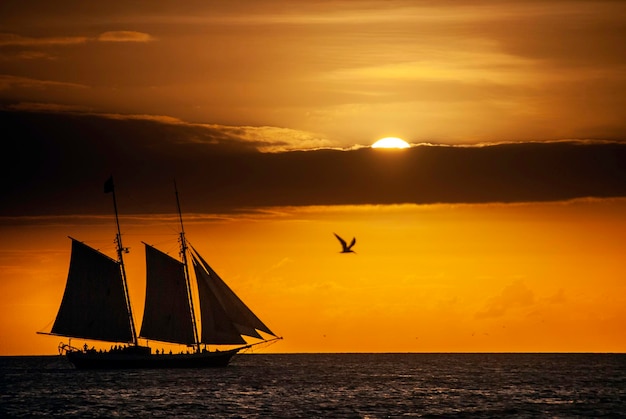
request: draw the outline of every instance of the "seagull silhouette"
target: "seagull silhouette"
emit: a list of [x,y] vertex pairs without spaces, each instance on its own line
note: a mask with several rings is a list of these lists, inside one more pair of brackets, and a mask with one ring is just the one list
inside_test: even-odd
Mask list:
[[352,249],[356,242],[356,238],[353,238],[350,244],[351,245],[347,245],[346,241],[340,237],[340,236],[335,233],[333,233],[335,236],[340,242],[342,246],[342,250],[341,253],[357,253],[350,249]]

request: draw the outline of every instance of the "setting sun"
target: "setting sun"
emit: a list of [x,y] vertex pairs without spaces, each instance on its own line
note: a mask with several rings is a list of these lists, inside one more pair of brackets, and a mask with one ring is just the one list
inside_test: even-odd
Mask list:
[[387,137],[379,140],[374,143],[371,147],[374,148],[392,148],[399,149],[408,148],[411,146],[407,142],[399,138],[395,137]]

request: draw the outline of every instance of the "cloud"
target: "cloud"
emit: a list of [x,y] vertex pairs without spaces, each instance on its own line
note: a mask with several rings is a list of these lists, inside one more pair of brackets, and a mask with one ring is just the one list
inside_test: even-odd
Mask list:
[[[184,142],[196,142],[200,143],[224,141],[239,141],[254,145],[259,152],[281,152],[297,150],[326,149],[332,148],[332,142],[321,135],[304,131],[278,127],[264,126],[259,127],[247,126],[230,126],[215,124],[203,124],[189,123],[174,117],[162,115],[99,113],[91,113],[86,107],[47,103],[23,102],[23,103],[7,105],[8,109],[23,111],[76,113],[77,116],[102,118],[123,121],[150,121],[163,124],[197,129],[197,132],[211,135],[190,135],[185,138]],[[0,91],[2,88],[2,76],[0,76]],[[18,79],[14,84],[20,84]]]
[[82,84],[76,83],[37,79],[32,78],[8,75],[0,75],[0,91],[16,87],[34,89],[61,88],[66,89],[64,88],[81,89],[89,87]]
[[88,44],[90,42],[143,43],[154,41],[156,39],[148,34],[143,32],[133,31],[107,31],[96,37],[80,36],[58,36],[28,37],[13,33],[0,33],[0,59],[4,61],[23,61],[44,60],[49,61],[58,60],[58,55],[48,52],[57,46],[65,47]]
[[[345,147],[357,137],[388,135],[383,131],[394,130],[399,135],[422,139],[454,139],[457,143],[497,139],[518,135],[527,138],[549,138],[599,136],[618,137],[626,132],[624,121],[625,56],[622,45],[626,33],[622,22],[626,3],[613,1],[502,2],[448,1],[382,1],[358,0],[338,3],[303,0],[285,8],[282,2],[244,2],[227,3],[164,3],[94,4],[87,8],[72,3],[1,6],[4,31],[2,42],[20,48],[2,48],[3,59],[22,61],[11,69],[14,75],[72,81],[97,87],[71,98],[72,103],[83,103],[103,110],[177,115],[184,119],[203,122],[222,121],[235,125],[270,125],[296,128],[340,138]],[[42,96],[25,89],[11,97],[22,101],[70,102],[63,91]],[[141,46],[158,36],[159,48],[138,48],[125,55],[109,43],[139,42]],[[47,46],[44,51],[59,57],[54,63],[51,55],[31,53],[31,49]],[[74,42],[88,43],[87,47],[59,48]],[[89,35],[61,37],[63,33]],[[81,71],[66,72],[71,67]]]
[[566,302],[567,302],[567,298],[565,294],[564,289],[560,288],[556,293],[551,296],[545,298],[545,302],[549,304],[562,304]]
[[[133,208],[127,208],[128,213],[166,213],[172,210],[160,197],[165,185],[174,179],[186,193],[187,212],[229,212],[249,208],[273,206],[458,203],[553,201],[590,197],[626,197],[626,142],[584,140],[579,141],[525,142],[472,146],[418,145],[395,153],[366,148],[343,150],[316,148],[325,141],[310,133],[274,127],[239,127],[188,123],[176,118],[145,115],[95,114],[71,112],[59,113],[39,110],[28,112],[7,110],[0,112],[0,121],[6,133],[0,164],[4,196],[0,215],[32,215],[100,212],[101,183],[112,173],[133,197]],[[314,150],[293,150],[305,144],[314,145]],[[280,148],[292,150],[277,152]]]
[[11,33],[2,33],[0,36],[0,47],[9,46],[20,46],[24,47],[43,46],[51,46],[85,44],[90,38],[83,36],[50,37],[39,37],[41,38],[26,37]]
[[138,114],[119,114],[109,113],[91,114],[85,113],[82,115],[89,115],[98,116],[104,118],[118,120],[140,120],[151,121],[165,124],[180,125],[186,125],[183,121],[178,118],[168,116],[160,115]]
[[58,59],[55,55],[45,52],[41,51],[25,50],[20,51],[4,52],[0,55],[0,59],[6,61],[25,60],[23,61],[38,60],[46,60],[50,61]]
[[109,31],[103,33],[98,36],[97,40],[101,42],[150,42],[155,40],[150,34],[140,32],[132,31]]
[[0,47],[13,46],[29,47],[52,46],[62,46],[84,44],[90,41],[94,40],[102,42],[148,42],[156,40],[152,36],[146,33],[135,31],[109,31],[101,33],[98,37],[94,38],[83,36],[46,37],[27,37],[12,33],[0,33]]
[[[68,113],[73,112],[80,112],[85,113],[89,111],[89,109],[85,107],[76,105],[69,105],[54,103],[25,102],[23,102],[16,104],[10,104],[6,106],[8,110],[9,109],[17,111],[38,112]],[[1,89],[1,80],[0,83],[0,91]]]
[[270,266],[268,270],[266,270],[266,273],[281,269],[283,267],[293,263],[293,261],[290,257],[285,257],[276,263],[271,266]]
[[259,144],[258,150],[262,152],[282,152],[296,150],[306,150],[326,148],[331,148],[332,142],[322,135],[299,130],[285,128],[264,126],[258,127],[242,126],[244,127],[221,127],[222,132],[229,133],[234,137],[244,140]]
[[533,291],[528,288],[521,280],[518,280],[505,287],[500,294],[490,299],[482,310],[476,313],[476,318],[480,319],[491,318],[496,318],[504,316],[509,311],[531,306],[535,303],[535,297]]

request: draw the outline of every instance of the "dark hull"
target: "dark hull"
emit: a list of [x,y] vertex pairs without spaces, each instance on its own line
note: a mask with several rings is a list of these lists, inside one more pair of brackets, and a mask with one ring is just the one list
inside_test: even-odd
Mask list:
[[150,354],[107,353],[72,351],[66,353],[67,359],[78,369],[150,369],[173,368],[207,368],[226,367],[229,363],[231,359],[241,348],[226,351],[206,352],[187,354],[160,354],[158,355]]

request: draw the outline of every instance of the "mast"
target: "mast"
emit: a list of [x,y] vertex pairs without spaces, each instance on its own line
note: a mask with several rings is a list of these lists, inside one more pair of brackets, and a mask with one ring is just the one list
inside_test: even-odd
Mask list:
[[117,230],[116,241],[117,252],[121,270],[122,280],[127,308],[129,314],[129,318],[133,341],[133,345],[138,345],[138,342],[130,300],[125,269],[123,258],[123,253],[128,253],[128,248],[124,248],[122,242],[122,238],[119,221],[113,178],[111,175],[104,185],[104,192],[107,193],[111,192],[113,197],[113,201]]
[[184,267],[184,271],[187,287],[188,296],[194,335],[194,342],[196,346],[196,350],[200,353],[200,342],[198,336],[198,332],[194,307],[191,288],[191,284],[187,259],[187,246],[186,242],[181,209],[179,200],[179,196],[175,180],[174,182],[176,200],[180,224],[180,237],[181,249],[180,251],[182,260]]

